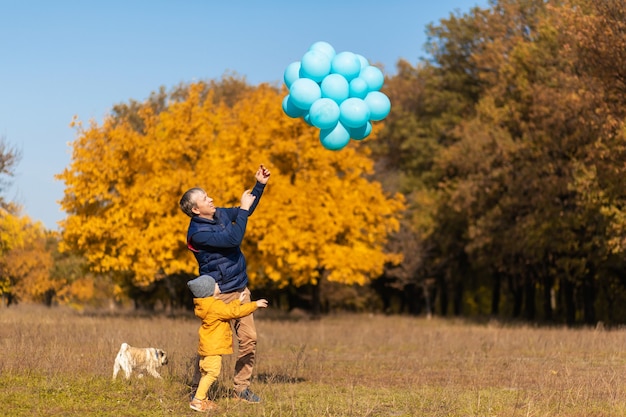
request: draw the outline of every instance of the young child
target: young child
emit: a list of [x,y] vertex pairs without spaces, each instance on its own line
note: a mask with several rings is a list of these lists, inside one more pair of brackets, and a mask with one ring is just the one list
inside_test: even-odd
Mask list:
[[238,299],[226,304],[222,301],[215,298],[220,292],[219,286],[210,275],[202,275],[187,284],[194,297],[194,314],[202,320],[202,324],[198,331],[199,335],[198,353],[200,357],[199,364],[201,378],[196,392],[190,404],[191,409],[202,412],[217,409],[217,404],[207,399],[207,394],[210,387],[220,374],[223,354],[233,354],[233,341],[230,320],[239,318],[249,315],[257,309],[267,307],[268,302],[264,299],[242,304],[244,293]]

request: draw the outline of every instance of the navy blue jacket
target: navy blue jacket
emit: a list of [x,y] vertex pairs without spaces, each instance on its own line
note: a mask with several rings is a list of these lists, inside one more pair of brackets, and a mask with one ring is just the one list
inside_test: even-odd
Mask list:
[[245,232],[248,218],[254,211],[263,193],[265,185],[257,182],[252,191],[256,198],[248,211],[236,207],[226,208],[217,207],[213,220],[211,220],[195,216],[191,218],[187,236],[187,246],[194,254],[199,265],[199,275],[211,275],[217,282],[222,292],[227,293],[245,288],[248,283],[248,277],[246,269],[246,260],[240,248]]

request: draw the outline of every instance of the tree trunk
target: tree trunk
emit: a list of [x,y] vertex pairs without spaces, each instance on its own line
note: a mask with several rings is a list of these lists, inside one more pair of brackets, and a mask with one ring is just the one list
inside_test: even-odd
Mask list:
[[526,320],[530,321],[534,321],[536,317],[536,299],[535,301],[536,292],[535,281],[529,277],[527,277],[524,284],[524,308],[525,312],[524,313]]
[[424,279],[422,283],[424,300],[425,300],[425,305],[426,315],[427,319],[431,319],[433,314],[432,304],[430,287],[434,285],[435,281],[434,279]]
[[551,277],[546,276],[544,279],[542,303],[543,305],[544,317],[546,321],[551,322],[553,321],[552,296],[552,288],[555,280]]
[[575,308],[574,293],[574,289],[573,285],[569,279],[563,279],[563,297],[565,309],[565,314],[566,324],[569,326],[573,326],[575,323]]
[[437,281],[438,281],[439,302],[440,306],[440,313],[443,317],[447,316],[449,299],[448,301],[448,289],[445,280],[443,276],[439,276]]
[[513,318],[519,318],[522,312],[523,292],[521,287],[518,281],[515,276],[511,275],[509,278],[509,286],[513,296],[513,310],[512,314]]
[[591,325],[595,325],[597,320],[596,317],[595,307],[596,293],[596,287],[595,285],[593,268],[589,268],[589,273],[585,276],[583,284],[583,302],[584,316],[585,324]]
[[462,315],[462,309],[463,295],[464,289],[462,281],[457,281],[454,285],[454,302],[453,306],[454,310],[454,315],[458,317]]
[[321,317],[321,283],[322,279],[320,277],[315,284],[311,285],[312,291],[312,295],[311,299],[312,305],[312,313],[313,317]]
[[498,272],[496,272],[492,275],[493,279],[492,293],[491,304],[491,315],[495,317],[499,316],[499,308],[501,293],[500,295],[501,287],[501,274]]

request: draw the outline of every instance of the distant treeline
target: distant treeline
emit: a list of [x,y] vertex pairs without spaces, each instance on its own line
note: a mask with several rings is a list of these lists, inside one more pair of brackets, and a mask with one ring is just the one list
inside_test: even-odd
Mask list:
[[[176,206],[182,192],[192,186],[203,185],[219,205],[235,205],[243,189],[251,186],[253,169],[261,162],[272,168],[272,180],[248,226],[244,245],[253,291],[283,310],[304,309],[320,314],[341,310],[510,319],[569,324],[626,323],[626,2],[618,0],[592,1],[501,0],[463,14],[457,13],[427,27],[426,57],[415,64],[399,60],[395,76],[388,76],[382,89],[393,104],[388,118],[375,124],[371,137],[333,153],[320,146],[316,129],[283,114],[280,104],[287,90],[267,85],[252,86],[236,76],[178,86],[168,93],[162,88],[145,101],[117,105],[101,125],[76,123],[77,134],[71,164],[56,178],[66,184],[62,208],[68,215],[58,236],[21,218],[17,207],[3,201],[0,292],[5,305],[21,300],[82,305],[134,304],[137,308],[189,308],[190,301],[185,282],[196,274],[197,265],[183,243],[188,220]],[[3,146],[2,156],[15,153]]]

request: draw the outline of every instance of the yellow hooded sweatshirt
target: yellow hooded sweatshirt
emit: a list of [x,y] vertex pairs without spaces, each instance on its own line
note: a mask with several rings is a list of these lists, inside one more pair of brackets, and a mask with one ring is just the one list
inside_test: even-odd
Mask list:
[[194,298],[194,314],[202,320],[202,325],[199,330],[199,340],[198,353],[202,356],[233,354],[233,343],[231,326],[229,320],[243,317],[249,315],[257,309],[256,301],[242,304],[239,300],[235,300],[227,304],[213,297],[205,298]]

